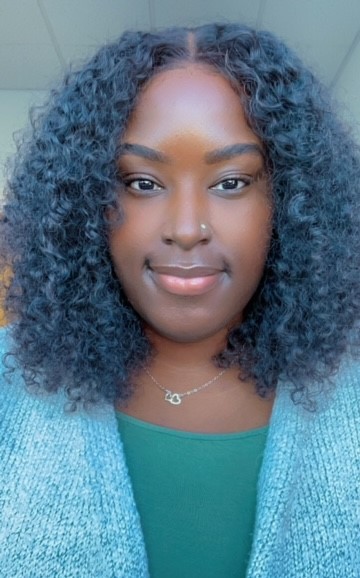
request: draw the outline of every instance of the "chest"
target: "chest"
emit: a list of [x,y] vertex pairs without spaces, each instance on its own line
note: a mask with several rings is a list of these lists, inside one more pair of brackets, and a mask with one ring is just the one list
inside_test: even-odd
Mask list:
[[266,440],[267,428],[236,434],[199,434],[165,428],[137,420],[124,414],[118,413],[119,432],[122,440],[137,505],[140,515],[149,562],[150,574],[161,578],[183,578],[217,578],[223,574],[226,567],[226,577],[244,576],[251,547],[256,505],[257,482]]

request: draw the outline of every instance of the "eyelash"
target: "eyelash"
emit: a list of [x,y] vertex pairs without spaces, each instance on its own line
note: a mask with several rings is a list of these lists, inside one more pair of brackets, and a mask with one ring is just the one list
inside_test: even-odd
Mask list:
[[229,177],[227,178],[222,180],[217,183],[212,187],[209,188],[212,190],[216,188],[216,187],[225,183],[232,182],[243,183],[241,187],[237,187],[226,189],[219,189],[224,192],[228,191],[232,191],[241,190],[252,183],[253,179],[249,177]]
[[[141,178],[132,178],[134,179],[130,179],[124,180],[124,182],[125,186],[133,191],[136,191],[140,193],[149,191],[152,192],[156,192],[163,189],[162,188],[162,187],[156,183],[156,182],[151,179]],[[157,189],[150,189],[152,188],[144,189],[137,189],[133,188],[129,185],[131,185],[134,183],[141,183],[139,182],[148,183],[149,183],[158,187]]]
[[[159,185],[155,181],[151,179],[143,178],[133,178],[131,179],[124,179],[125,187],[136,193],[141,194],[156,194],[164,188]],[[255,179],[248,177],[229,177],[219,181],[213,186],[209,187],[210,190],[220,190],[221,193],[226,193],[234,191],[236,192],[241,191],[246,187],[250,185]],[[243,183],[241,187],[237,186],[232,188],[217,189],[218,186],[228,182],[239,183]],[[142,183],[149,183],[150,185],[154,185],[159,188],[147,188],[143,189],[139,188],[134,188],[131,186],[135,183]]]

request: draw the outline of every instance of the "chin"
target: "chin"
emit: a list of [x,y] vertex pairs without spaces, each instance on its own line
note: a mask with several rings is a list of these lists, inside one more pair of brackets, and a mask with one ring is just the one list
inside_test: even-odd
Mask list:
[[177,334],[172,334],[162,335],[169,340],[173,341],[174,343],[185,344],[198,343],[203,341],[207,339],[212,336],[206,335],[194,335],[194,333],[188,334],[190,333],[184,332],[183,334],[175,333]]
[[200,328],[198,324],[196,328],[187,326],[182,328],[175,322],[175,319],[171,328],[155,326],[151,324],[147,325],[147,330],[150,339],[164,339],[174,343],[185,344],[191,344],[204,342],[208,340],[215,340],[221,342],[225,347],[228,331],[228,327],[214,327],[210,329],[208,326]]

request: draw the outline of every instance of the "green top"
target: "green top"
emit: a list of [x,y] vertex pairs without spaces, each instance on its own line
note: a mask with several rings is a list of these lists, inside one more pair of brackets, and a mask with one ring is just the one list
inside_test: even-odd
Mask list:
[[222,434],[203,434],[170,429],[145,422],[118,412],[117,417],[135,497],[141,520],[148,557],[151,578],[244,578],[252,541],[256,499],[256,488],[268,427],[238,433]]

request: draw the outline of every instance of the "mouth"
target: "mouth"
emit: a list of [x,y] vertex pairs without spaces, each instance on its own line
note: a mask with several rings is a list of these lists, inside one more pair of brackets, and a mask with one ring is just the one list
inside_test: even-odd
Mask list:
[[225,273],[224,269],[203,265],[192,264],[188,265],[169,265],[149,266],[148,269],[156,285],[167,292],[175,295],[190,296],[194,296],[201,295],[208,292],[216,286],[221,280]]

